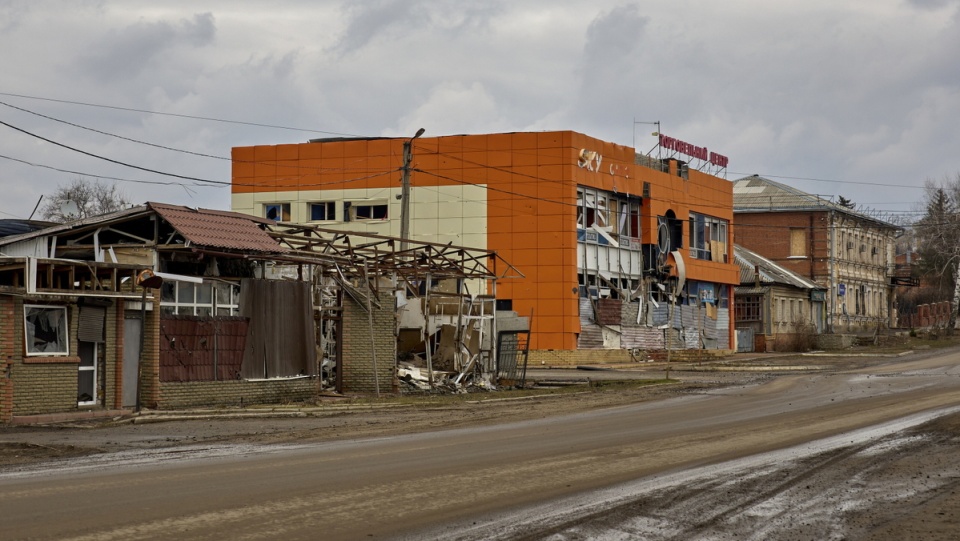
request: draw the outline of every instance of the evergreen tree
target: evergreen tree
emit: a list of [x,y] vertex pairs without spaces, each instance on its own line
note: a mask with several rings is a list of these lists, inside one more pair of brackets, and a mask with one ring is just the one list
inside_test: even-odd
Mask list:
[[837,204],[841,206],[845,207],[849,209],[854,209],[856,205],[854,202],[848,199],[839,194]]

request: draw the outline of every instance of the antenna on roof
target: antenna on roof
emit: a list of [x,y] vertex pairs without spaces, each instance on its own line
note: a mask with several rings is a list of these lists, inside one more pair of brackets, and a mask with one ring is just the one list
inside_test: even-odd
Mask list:
[[40,204],[43,198],[42,194],[38,200],[38,201],[30,215],[28,219],[28,220],[32,220],[34,215],[39,207]]

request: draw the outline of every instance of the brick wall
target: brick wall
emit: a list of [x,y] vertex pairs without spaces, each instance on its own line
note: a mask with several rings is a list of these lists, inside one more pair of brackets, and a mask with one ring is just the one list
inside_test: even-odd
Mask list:
[[[48,303],[52,306],[66,306],[69,327],[70,355],[57,357],[28,357],[24,356],[23,299],[9,296],[0,296],[0,379],[0,422],[10,422],[13,416],[68,412],[101,407],[114,408],[119,401],[117,365],[122,357],[122,349],[113,346],[118,336],[117,311],[123,312],[116,302],[107,309],[105,325],[105,343],[97,346],[97,405],[77,407],[77,394],[79,358],[76,354],[78,347],[77,333],[78,327],[79,307],[69,299],[61,298],[61,302]],[[45,302],[27,300],[27,304],[49,304]]]
[[[395,372],[397,351],[395,299],[391,291],[380,291],[380,308],[373,306],[373,340],[367,312],[348,295],[344,295],[341,337],[342,343],[342,373],[340,374],[343,392],[368,393],[375,392],[378,382],[380,392],[392,392],[396,389]],[[374,350],[376,354],[376,374],[374,370]]]
[[77,322],[78,310],[76,305],[67,305],[67,316],[69,328],[69,352],[74,355],[59,357],[28,357],[24,356],[23,299],[14,299],[13,321],[15,349],[14,355],[16,360],[11,369],[13,392],[13,415],[25,415],[77,411],[77,390],[79,358],[74,356],[77,349]]
[[159,409],[171,409],[204,406],[241,406],[261,404],[277,404],[305,402],[314,399],[317,388],[317,380],[313,378],[300,378],[287,380],[245,381],[241,380],[212,382],[161,382],[159,386],[160,396]]
[[[827,212],[772,212],[770,213],[736,213],[735,218],[735,242],[768,258],[801,276],[814,280],[823,280],[822,285],[827,285],[829,249],[829,217]],[[790,258],[790,245],[791,229],[805,229],[808,256],[804,258]]]

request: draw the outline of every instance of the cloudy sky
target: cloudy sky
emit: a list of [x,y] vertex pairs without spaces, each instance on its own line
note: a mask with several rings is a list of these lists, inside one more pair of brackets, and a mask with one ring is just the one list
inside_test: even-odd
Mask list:
[[670,1],[544,0],[162,1],[0,0],[0,209],[0,218],[27,218],[40,197],[79,177],[114,179],[132,202],[157,201],[211,208],[229,208],[229,186],[199,186],[195,178],[229,183],[232,146],[299,142],[328,135],[409,136],[422,126],[428,135],[568,129],[647,151],[654,145],[653,127],[636,121],[660,121],[663,133],[729,156],[728,180],[757,173],[813,193],[841,196],[888,214],[906,216],[923,197],[922,184],[960,174],[960,0],[784,0]]

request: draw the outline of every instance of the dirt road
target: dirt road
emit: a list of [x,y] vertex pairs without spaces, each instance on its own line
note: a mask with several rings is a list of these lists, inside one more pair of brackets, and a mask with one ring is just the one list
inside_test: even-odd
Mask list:
[[[956,490],[960,461],[949,450],[957,444],[957,422],[953,416],[919,428],[882,433],[877,425],[960,406],[960,355],[953,353],[893,361],[857,370],[778,376],[750,375],[751,382],[714,388],[699,373],[683,386],[571,394],[566,397],[351,412],[322,418],[130,425],[100,429],[57,431],[3,431],[1,442],[20,436],[23,444],[56,450],[68,440],[78,453],[92,443],[112,452],[39,466],[29,461],[6,465],[0,473],[0,538],[72,539],[191,538],[301,539],[410,538],[606,538],[690,539],[694,538],[867,539],[912,531],[936,539],[956,523]],[[547,518],[535,511],[543,502],[567,512]],[[851,438],[826,449],[814,443],[839,435]],[[661,482],[666,471],[685,475],[683,483]],[[737,470],[733,460],[762,456]],[[244,424],[241,431],[223,427],[229,423]],[[560,416],[567,407],[580,412]]]

